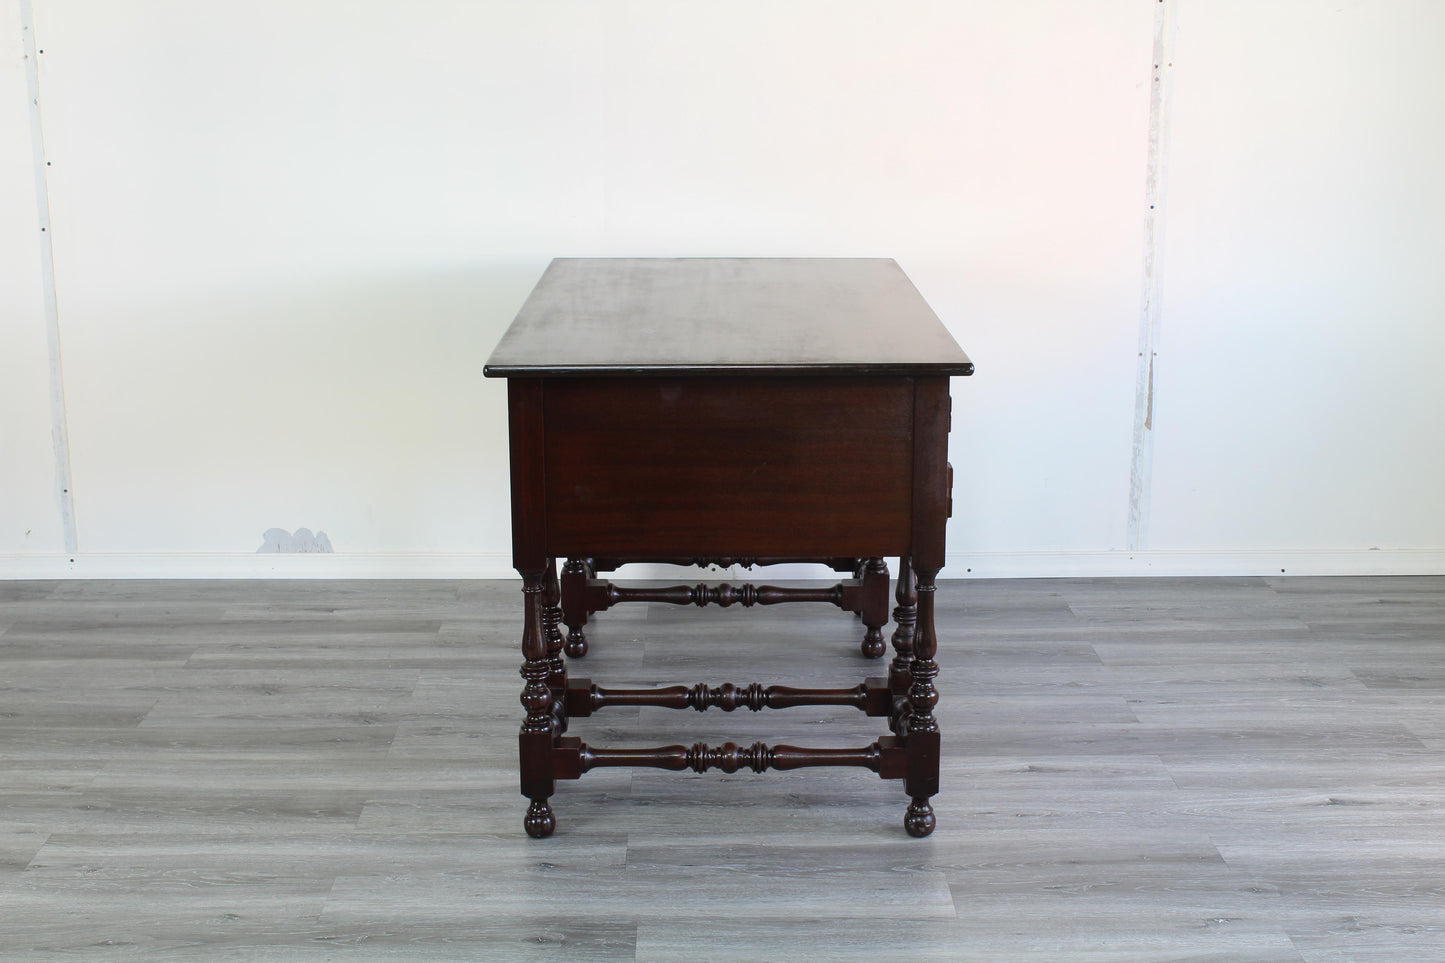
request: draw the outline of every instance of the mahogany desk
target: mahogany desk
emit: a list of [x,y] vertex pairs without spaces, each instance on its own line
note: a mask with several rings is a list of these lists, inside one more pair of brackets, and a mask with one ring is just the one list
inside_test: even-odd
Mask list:
[[[946,461],[950,413],[949,376],[972,374],[973,366],[895,262],[884,259],[555,259],[484,367],[485,376],[508,378],[514,565],[523,578],[521,792],[530,799],[524,827],[535,838],[552,834],[556,822],[549,803],[557,782],[605,765],[734,772],[839,765],[866,767],[886,779],[902,779],[910,801],[903,825],[914,837],[930,834],[936,822],[929,800],[937,792],[940,736],[936,720],[934,597],[951,500],[951,470]],[[760,684],[619,689],[568,676],[556,559],[595,556],[622,561],[674,557],[900,558],[889,674],[843,690]],[[732,744],[619,749],[589,746],[567,732],[570,720],[617,705],[734,710],[846,704],[887,720],[892,734],[857,749]]]

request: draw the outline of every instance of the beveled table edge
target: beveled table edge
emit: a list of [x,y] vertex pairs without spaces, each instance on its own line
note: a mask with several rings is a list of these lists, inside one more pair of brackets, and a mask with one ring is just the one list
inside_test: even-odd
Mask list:
[[532,377],[547,378],[620,377],[780,376],[888,376],[907,375],[932,376],[972,376],[975,367],[971,361],[959,362],[917,363],[894,362],[850,365],[831,363],[813,365],[803,364],[734,364],[683,365],[655,364],[580,365],[483,365],[483,376],[491,378]]

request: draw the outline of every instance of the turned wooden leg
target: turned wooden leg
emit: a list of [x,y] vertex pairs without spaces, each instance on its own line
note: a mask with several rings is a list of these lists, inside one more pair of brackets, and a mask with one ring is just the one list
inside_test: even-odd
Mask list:
[[893,696],[895,709],[890,719],[890,727],[895,734],[901,736],[906,733],[906,721],[908,714],[908,694],[912,679],[911,670],[916,619],[917,585],[910,558],[904,555],[900,560],[895,597],[897,604],[893,612],[895,627],[891,640],[896,654],[889,665],[889,688]]
[[933,712],[939,698],[933,682],[939,670],[934,658],[937,646],[934,622],[935,578],[938,568],[917,570],[917,620],[910,671],[911,681],[908,693],[909,713],[906,726],[907,765],[904,787],[911,799],[904,822],[906,831],[914,837],[928,836],[934,829],[935,819],[929,799],[938,792],[940,754],[940,734]]
[[545,579],[545,589],[543,599],[543,623],[547,644],[549,660],[554,673],[565,674],[566,670],[565,663],[562,657],[564,642],[560,626],[563,620],[563,613],[560,603],[561,594],[555,559],[549,559]]
[[889,570],[883,558],[868,558],[862,569],[862,602],[860,617],[867,630],[862,645],[863,656],[872,659],[882,657],[886,651],[881,629],[888,619]]
[[565,733],[567,726],[565,695],[568,677],[567,666],[563,658],[564,640],[560,627],[563,612],[559,606],[560,590],[555,559],[548,559],[543,597],[543,626],[547,644],[548,662],[550,671],[548,685],[553,694],[552,713],[556,720],[555,734]]
[[584,656],[589,648],[583,627],[588,621],[587,585],[590,573],[584,559],[568,559],[563,569],[560,586],[562,618],[568,627],[565,649],[567,656],[577,658]]
[[548,800],[555,788],[552,765],[552,751],[555,739],[556,719],[553,713],[554,696],[548,682],[552,669],[544,618],[544,599],[548,585],[547,570],[522,572],[525,618],[522,646],[524,661],[520,671],[526,682],[520,700],[527,713],[519,734],[519,748],[522,794],[531,800],[524,822],[525,829],[530,836],[540,838],[551,835],[556,825]]
[[895,594],[896,606],[893,612],[895,627],[892,637],[895,656],[890,665],[890,677],[894,691],[905,696],[910,680],[909,674],[913,657],[913,643],[915,632],[917,598],[917,583],[910,558],[904,555],[900,560],[899,571]]

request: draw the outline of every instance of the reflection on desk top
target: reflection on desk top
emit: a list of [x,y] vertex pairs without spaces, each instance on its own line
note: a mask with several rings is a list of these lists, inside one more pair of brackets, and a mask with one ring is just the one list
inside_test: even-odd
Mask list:
[[896,262],[890,259],[772,258],[597,259],[553,259],[483,370],[488,377],[619,376],[631,375],[810,375],[857,374],[969,375],[974,367]]

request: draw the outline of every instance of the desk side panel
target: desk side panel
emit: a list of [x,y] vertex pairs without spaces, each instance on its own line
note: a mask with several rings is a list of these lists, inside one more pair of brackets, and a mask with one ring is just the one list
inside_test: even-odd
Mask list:
[[908,552],[912,487],[913,381],[908,378],[650,378],[548,380],[544,407],[548,555],[602,555],[637,558],[716,556],[889,556]]
[[544,437],[544,382],[538,379],[509,379],[509,442],[511,489],[513,565],[519,573],[539,573],[546,567],[545,538],[546,533]]
[[912,465],[913,503],[912,562],[916,571],[937,571],[944,565],[946,527],[951,490],[947,458],[951,402],[948,377],[919,377],[916,383],[914,410]]

